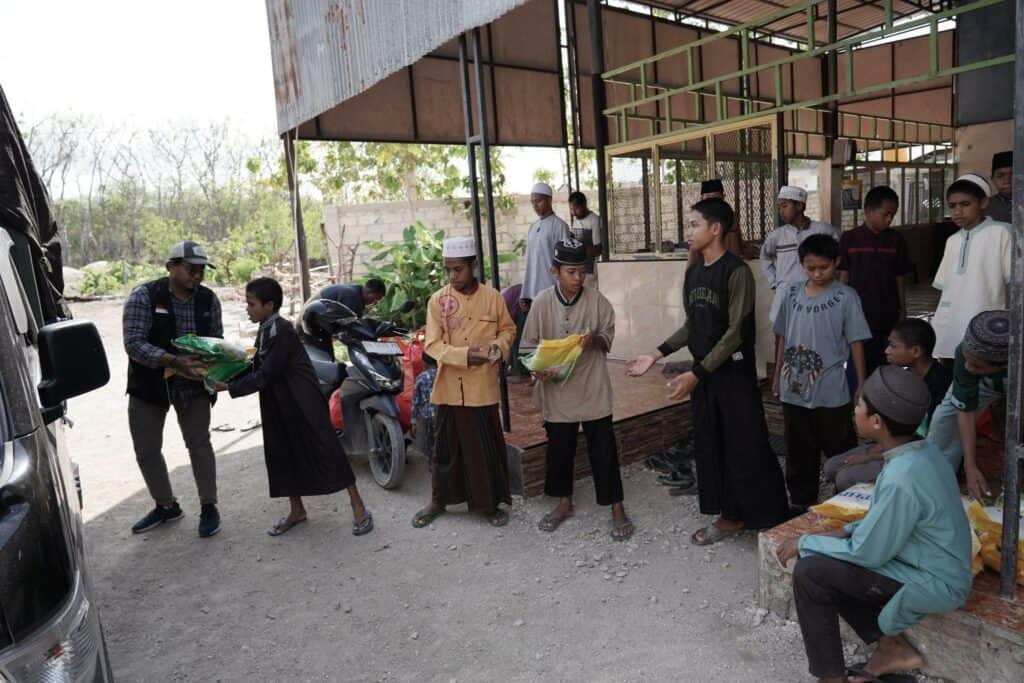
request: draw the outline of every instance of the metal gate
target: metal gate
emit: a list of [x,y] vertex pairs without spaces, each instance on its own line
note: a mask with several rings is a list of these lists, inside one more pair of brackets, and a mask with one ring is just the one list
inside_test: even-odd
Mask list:
[[736,227],[747,241],[761,241],[776,225],[775,195],[777,187],[777,118],[772,116],[735,124],[713,127],[609,150],[605,158],[608,187],[608,225],[611,257],[642,258],[649,255],[672,255],[685,249],[685,229],[689,207],[700,199],[700,182],[710,178],[721,178],[726,198],[736,213]]

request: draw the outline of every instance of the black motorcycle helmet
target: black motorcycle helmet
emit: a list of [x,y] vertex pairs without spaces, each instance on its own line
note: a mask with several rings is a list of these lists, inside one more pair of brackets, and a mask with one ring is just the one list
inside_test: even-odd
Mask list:
[[352,310],[339,302],[328,299],[315,299],[308,302],[304,307],[302,313],[302,327],[304,332],[311,337],[321,340],[329,339],[340,331],[342,322],[356,317]]

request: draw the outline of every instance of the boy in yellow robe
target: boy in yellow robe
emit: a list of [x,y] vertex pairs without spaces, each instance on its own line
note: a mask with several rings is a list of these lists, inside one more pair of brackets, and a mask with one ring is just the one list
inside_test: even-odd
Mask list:
[[428,306],[425,352],[437,361],[438,368],[431,399],[437,407],[435,460],[432,475],[432,498],[430,504],[415,515],[411,524],[418,529],[427,526],[446,510],[447,505],[467,503],[469,510],[485,514],[494,526],[502,526],[508,523],[508,513],[499,507],[500,503],[511,504],[507,467],[507,454],[499,413],[499,362],[509,361],[516,328],[500,293],[475,279],[474,267],[477,256],[475,241],[470,236],[445,239],[443,249],[444,267],[450,283],[431,296]]

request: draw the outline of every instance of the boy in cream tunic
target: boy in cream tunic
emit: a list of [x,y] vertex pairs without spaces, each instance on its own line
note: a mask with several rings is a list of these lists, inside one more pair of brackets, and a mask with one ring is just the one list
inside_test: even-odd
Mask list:
[[556,286],[544,290],[536,296],[525,324],[520,349],[525,354],[537,348],[542,339],[561,339],[574,334],[585,334],[582,340],[583,352],[567,380],[560,384],[553,384],[545,373],[538,373],[533,399],[542,412],[548,439],[546,459],[545,494],[559,499],[558,505],[538,524],[542,530],[552,532],[575,511],[572,496],[577,439],[581,424],[585,435],[598,504],[612,506],[612,539],[623,540],[631,536],[635,528],[624,512],[622,486],[612,416],[613,407],[612,392],[606,361],[614,336],[614,312],[610,303],[598,290],[584,286],[586,249],[583,243],[571,237],[557,243],[552,268]]

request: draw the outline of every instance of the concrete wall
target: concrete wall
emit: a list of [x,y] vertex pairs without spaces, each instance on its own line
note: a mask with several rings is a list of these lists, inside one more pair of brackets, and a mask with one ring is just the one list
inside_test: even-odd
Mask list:
[[[390,244],[401,242],[403,229],[418,220],[431,230],[444,230],[448,236],[472,235],[472,222],[461,211],[453,212],[449,204],[441,200],[420,200],[415,202],[396,202],[353,205],[325,205],[324,210],[324,224],[330,246],[328,250],[336,268],[338,261],[338,244],[342,241],[342,259],[346,266],[351,258],[349,249],[356,248],[352,271],[353,278],[362,278],[366,273],[364,262],[370,259],[374,253],[365,246],[367,241],[378,241]],[[529,227],[537,218],[531,207],[528,195],[515,195],[515,208],[509,212],[496,211],[497,246],[499,253],[511,253],[517,241],[525,238]],[[521,281],[526,262],[521,258],[500,267],[503,286]],[[570,215],[564,192],[553,203],[554,212],[568,223]],[[486,219],[483,226],[485,249],[488,249]],[[592,193],[593,201],[596,205],[596,193]]]

